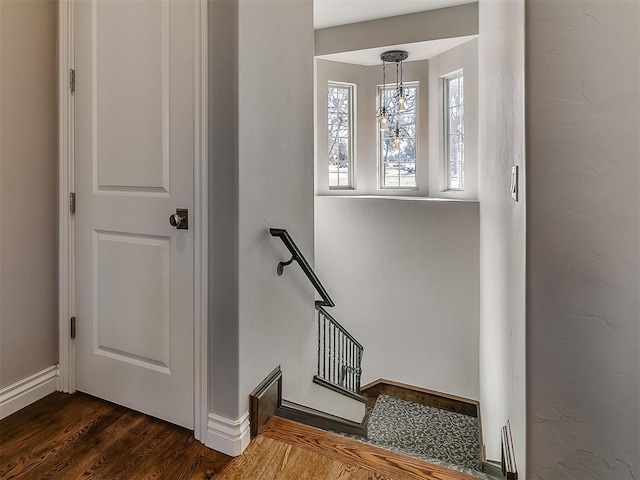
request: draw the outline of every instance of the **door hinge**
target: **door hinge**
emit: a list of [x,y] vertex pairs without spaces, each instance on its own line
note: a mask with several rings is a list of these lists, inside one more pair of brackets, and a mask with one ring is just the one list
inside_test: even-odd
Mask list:
[[69,206],[71,215],[76,213],[76,197],[75,192],[71,192],[70,195]]
[[70,69],[69,72],[69,87],[71,92],[74,93],[75,91],[75,71],[74,69]]
[[71,317],[70,320],[70,335],[71,339],[75,339],[76,337],[76,317]]

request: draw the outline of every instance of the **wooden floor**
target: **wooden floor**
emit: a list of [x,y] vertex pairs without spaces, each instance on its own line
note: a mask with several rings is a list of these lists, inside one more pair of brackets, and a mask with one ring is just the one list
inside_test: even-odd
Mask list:
[[192,432],[168,423],[95,398],[81,393],[70,395],[55,393],[0,421],[0,480],[16,479],[33,480],[56,479],[72,480],[78,478],[88,479],[211,479],[231,462],[231,458],[208,449],[193,438]]
[[441,480],[468,480],[472,477],[401,456],[343,437],[275,417],[266,426],[261,435],[254,439],[243,455],[234,459],[208,449],[194,439],[190,431],[81,393],[70,395],[55,393],[0,421],[0,480],[81,479],[136,480],[140,479],[281,480],[406,480],[422,479]]

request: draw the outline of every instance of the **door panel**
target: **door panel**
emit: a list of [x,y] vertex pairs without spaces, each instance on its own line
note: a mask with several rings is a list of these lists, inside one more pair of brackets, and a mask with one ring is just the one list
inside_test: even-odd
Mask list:
[[94,66],[96,71],[94,75],[97,109],[97,190],[144,191],[149,189],[168,193],[169,171],[169,44],[169,3],[158,1],[108,1],[100,0],[97,6],[96,19],[96,48]]
[[167,220],[179,208],[193,209],[195,88],[196,4],[191,1],[142,0],[88,0],[75,3],[75,64],[76,72],[74,148],[76,201],[76,315],[78,325],[76,343],[76,389],[193,429],[193,230],[176,230]]
[[[96,330],[94,334],[94,352],[166,373],[170,373],[170,273],[170,238],[95,231],[94,258],[97,263],[94,267],[95,279]],[[124,270],[128,275],[121,275]]]

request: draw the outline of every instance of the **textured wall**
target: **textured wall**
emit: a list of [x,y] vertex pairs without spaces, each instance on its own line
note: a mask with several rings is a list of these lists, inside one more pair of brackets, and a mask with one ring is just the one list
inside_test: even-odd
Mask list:
[[637,0],[566,2],[534,0],[527,2],[527,75],[528,253],[527,298],[528,348],[528,449],[530,478],[626,480],[640,477],[639,318],[639,253],[640,61],[640,4]]
[[385,378],[448,393],[478,399],[478,331],[479,327],[478,202],[374,198],[316,197],[316,262],[318,274],[336,303],[331,312],[365,347],[363,362],[363,383]]
[[0,328],[0,388],[54,365],[58,362],[57,221],[57,59],[56,55],[57,17],[57,1],[1,0],[0,5]]
[[[524,109],[524,0],[482,0],[479,5],[480,34],[479,39],[479,127],[480,271],[480,398],[482,410],[483,433],[489,459],[500,460],[500,428],[511,420],[519,472],[525,471],[525,216]],[[520,167],[520,198],[518,202],[512,200],[509,190],[511,168],[514,164]]]

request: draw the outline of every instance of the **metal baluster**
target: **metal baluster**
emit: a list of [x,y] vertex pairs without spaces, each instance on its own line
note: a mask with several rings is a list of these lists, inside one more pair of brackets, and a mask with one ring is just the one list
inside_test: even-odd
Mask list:
[[356,371],[356,392],[360,394],[360,373],[361,369],[360,365],[362,364],[362,350],[358,349],[358,368]]
[[352,391],[356,392],[357,390],[357,347],[354,342],[352,346],[353,357],[352,364]]
[[352,391],[353,389],[353,383],[354,385],[353,378],[353,342],[349,347],[349,365],[351,368],[349,371],[349,383],[350,383],[349,387]]
[[323,349],[322,353],[323,357],[323,363],[322,378],[325,378],[326,374],[326,356],[327,352],[326,337],[326,318],[323,314]]
[[347,363],[345,360],[344,350],[347,344],[347,337],[345,337],[343,332],[342,337],[342,347],[340,350],[340,368],[342,368],[342,374],[340,380],[340,386],[343,387],[346,385],[347,373]]

